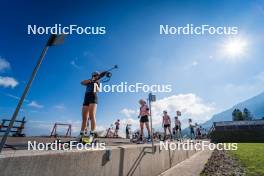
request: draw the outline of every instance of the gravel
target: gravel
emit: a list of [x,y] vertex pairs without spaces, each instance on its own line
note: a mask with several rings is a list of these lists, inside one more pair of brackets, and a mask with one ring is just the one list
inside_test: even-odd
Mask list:
[[246,171],[241,165],[237,159],[227,154],[227,151],[222,150],[215,150],[212,154],[212,155],[206,164],[204,169],[201,174],[203,176],[242,176],[246,175]]

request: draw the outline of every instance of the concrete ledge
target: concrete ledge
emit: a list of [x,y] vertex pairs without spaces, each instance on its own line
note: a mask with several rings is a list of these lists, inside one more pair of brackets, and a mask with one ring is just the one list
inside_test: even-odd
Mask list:
[[[196,151],[192,150],[188,151],[180,150],[176,150],[172,151],[168,150],[160,150],[159,146],[157,143],[155,146],[155,154],[147,153],[151,151],[151,145],[126,145],[118,147],[111,147],[106,150],[86,151],[51,151],[39,152],[41,151],[34,152],[28,151],[4,152],[0,161],[1,176],[19,175],[20,176],[33,176],[37,175],[44,176],[65,176],[69,175],[82,176],[132,176],[132,175],[139,176],[154,176],[162,173],[182,161],[193,155]],[[109,159],[107,150],[112,151]]]

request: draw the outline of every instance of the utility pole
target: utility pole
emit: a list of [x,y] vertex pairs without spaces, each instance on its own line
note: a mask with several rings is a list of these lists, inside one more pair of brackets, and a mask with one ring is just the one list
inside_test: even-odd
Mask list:
[[26,97],[34,79],[41,64],[50,46],[58,45],[63,43],[64,41],[65,36],[64,34],[60,35],[52,34],[44,47],[40,56],[34,69],[28,82],[20,99],[14,112],[8,127],[4,135],[1,140],[0,147],[0,154],[2,150],[3,149],[6,142],[7,138],[14,123],[21,107]]
[[148,100],[149,104],[150,116],[150,120],[151,134],[152,148],[152,153],[154,153],[154,146],[153,133],[153,129],[152,125],[153,127],[152,120],[152,114],[151,107],[151,103],[156,101],[156,96],[151,93],[149,93]]

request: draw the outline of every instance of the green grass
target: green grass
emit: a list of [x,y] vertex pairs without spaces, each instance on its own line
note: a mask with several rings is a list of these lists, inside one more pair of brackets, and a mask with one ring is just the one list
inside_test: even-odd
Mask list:
[[247,169],[247,174],[245,175],[254,176],[264,176],[264,143],[238,143],[238,149],[230,152],[231,154],[240,160],[242,165]]

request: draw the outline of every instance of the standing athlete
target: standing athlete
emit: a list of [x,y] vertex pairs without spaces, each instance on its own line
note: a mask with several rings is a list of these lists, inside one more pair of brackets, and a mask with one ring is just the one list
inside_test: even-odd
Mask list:
[[[86,86],[86,88],[83,105],[82,110],[82,124],[80,134],[80,138],[81,142],[90,143],[94,142],[93,141],[96,127],[96,119],[95,119],[98,100],[97,93],[99,86],[100,73],[98,72],[93,72],[92,74],[92,78],[88,80],[84,80],[80,83],[85,86]],[[90,119],[91,121],[91,130],[87,140],[85,141],[83,141],[84,131],[87,127],[87,120]]]
[[138,117],[140,118],[140,134],[139,141],[142,142],[143,140],[143,135],[144,123],[146,127],[148,132],[148,141],[152,140],[151,139],[150,134],[149,119],[148,120],[149,113],[149,109],[146,103],[142,98],[140,101],[139,99],[139,104],[141,105],[139,115]]
[[166,138],[166,130],[167,128],[170,134],[172,140],[171,125],[171,121],[170,117],[167,113],[167,111],[163,111],[163,116],[162,125],[164,129],[164,142]]
[[116,128],[115,126],[115,128],[114,137],[118,137],[118,133],[120,126],[119,128],[120,124],[120,120],[118,119],[115,123]]
[[175,134],[177,138],[177,140],[180,140],[182,138],[181,127],[181,121],[179,120],[179,116],[181,116],[181,112],[180,111],[176,111],[175,122]]
[[194,133],[195,124],[194,126],[191,118],[187,121],[189,121],[190,135],[191,140],[194,139],[195,139],[195,131]]

